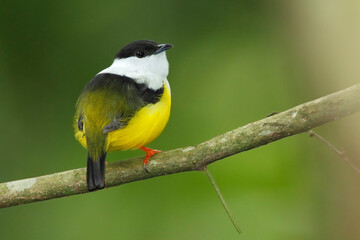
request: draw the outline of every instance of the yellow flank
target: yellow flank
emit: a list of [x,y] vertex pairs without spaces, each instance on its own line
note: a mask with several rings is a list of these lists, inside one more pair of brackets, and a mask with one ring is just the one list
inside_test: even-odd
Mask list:
[[[106,144],[106,151],[123,150],[135,149],[148,144],[158,137],[164,129],[170,117],[171,101],[171,96],[170,91],[164,83],[164,92],[159,102],[148,105],[138,111],[125,127],[108,133]],[[76,131],[75,138],[87,149],[85,134],[85,130],[86,126],[83,126],[83,131]]]
[[78,130],[77,123],[77,116],[74,121],[75,137],[75,139],[79,141],[82,146],[87,149],[87,147],[85,135],[85,124],[83,127],[83,131]]

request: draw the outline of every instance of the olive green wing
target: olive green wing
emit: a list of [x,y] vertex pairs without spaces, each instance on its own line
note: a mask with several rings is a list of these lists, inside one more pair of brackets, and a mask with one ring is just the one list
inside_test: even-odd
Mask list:
[[107,73],[96,75],[87,85],[79,98],[77,106],[78,110],[77,111],[78,120],[77,127],[81,132],[84,127],[84,116],[86,119],[90,118],[97,123],[101,123],[101,130],[103,134],[125,127],[130,120],[135,114],[139,110],[146,105],[156,103],[160,98],[163,93],[164,88],[153,90],[147,87],[147,85],[137,83],[133,79],[123,76]]

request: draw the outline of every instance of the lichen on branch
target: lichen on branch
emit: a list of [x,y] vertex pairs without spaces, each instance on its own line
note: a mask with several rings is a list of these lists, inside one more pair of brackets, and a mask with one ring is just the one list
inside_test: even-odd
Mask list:
[[[313,128],[360,111],[360,83],[351,87],[306,103],[300,105],[288,110],[238,128],[197,145],[171,150],[155,155],[149,163],[149,174],[144,171],[141,157],[111,163],[106,165],[106,187],[112,187],[131,182],[164,175],[188,171],[201,170],[211,163],[229,156],[258,147],[289,136],[308,131]],[[4,183],[0,183],[0,208],[40,201],[88,192],[86,185],[86,169],[83,168],[32,178]]]

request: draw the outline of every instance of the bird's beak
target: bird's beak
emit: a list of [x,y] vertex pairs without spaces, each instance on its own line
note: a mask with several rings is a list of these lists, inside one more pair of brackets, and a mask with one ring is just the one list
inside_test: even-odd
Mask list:
[[173,45],[169,44],[159,44],[158,47],[159,47],[157,51],[154,53],[156,54],[160,53],[169,49],[173,47]]

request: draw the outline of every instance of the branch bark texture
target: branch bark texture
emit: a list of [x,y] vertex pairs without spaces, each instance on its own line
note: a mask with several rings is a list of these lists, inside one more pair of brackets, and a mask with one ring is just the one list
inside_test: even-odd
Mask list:
[[[141,157],[111,163],[106,165],[106,187],[112,187],[131,182],[164,175],[203,169],[208,165],[216,161],[241,152],[264,145],[289,136],[308,131],[313,128],[360,111],[360,83],[349,88],[300,105],[288,110],[238,128],[197,145],[172,150],[157,154],[149,162],[149,174],[144,171]],[[40,201],[88,192],[86,185],[86,168],[82,168],[38,177],[4,183],[0,183],[0,208]]]

